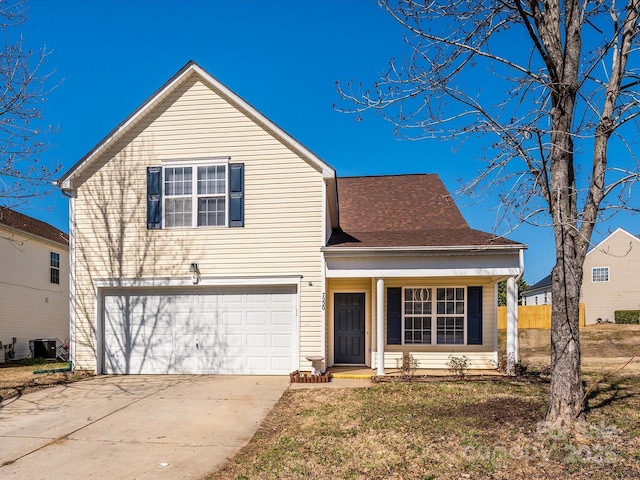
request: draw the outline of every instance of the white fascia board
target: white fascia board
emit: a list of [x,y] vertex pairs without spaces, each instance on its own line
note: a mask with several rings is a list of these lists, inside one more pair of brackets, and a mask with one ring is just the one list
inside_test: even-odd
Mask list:
[[99,279],[95,281],[95,285],[96,289],[109,288],[140,288],[163,287],[188,287],[192,288],[232,286],[256,286],[299,285],[303,275],[282,275],[284,276],[254,277],[201,277],[198,284],[193,284],[191,276],[181,278],[171,277],[141,278],[111,278]]
[[445,255],[479,255],[509,253],[516,254],[520,251],[526,249],[526,245],[519,244],[517,245],[463,246],[434,246],[386,247],[322,247],[321,250],[327,257],[344,257],[387,256],[395,256],[418,255],[422,256]]
[[588,255],[594,251],[599,250],[605,243],[619,232],[621,232],[625,234],[635,241],[640,241],[640,238],[639,238],[625,230],[620,227],[619,226],[616,230],[605,238],[588,252],[587,253],[586,255]]
[[502,277],[506,278],[520,274],[520,268],[515,267],[513,268],[497,268],[441,269],[410,269],[412,270],[401,269],[331,269],[327,271],[326,278],[368,278],[372,277],[387,278],[430,277]]

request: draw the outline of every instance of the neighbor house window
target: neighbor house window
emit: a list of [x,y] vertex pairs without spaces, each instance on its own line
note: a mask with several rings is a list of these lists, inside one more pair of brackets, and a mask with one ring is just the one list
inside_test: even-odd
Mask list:
[[217,164],[215,165],[172,166],[164,168],[164,217],[165,227],[225,226],[227,222],[226,214],[227,194],[227,164]]
[[54,252],[50,252],[50,283],[59,284],[60,282],[60,258],[59,254]]
[[465,288],[456,287],[452,288],[405,288],[403,300],[403,323],[404,329],[403,334],[404,344],[464,344],[465,306]]
[[592,281],[593,283],[602,282],[608,282],[609,280],[609,267],[596,267],[592,268]]

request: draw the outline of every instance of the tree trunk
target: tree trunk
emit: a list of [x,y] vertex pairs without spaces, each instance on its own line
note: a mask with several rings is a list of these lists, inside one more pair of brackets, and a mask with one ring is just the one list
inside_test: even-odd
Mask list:
[[552,317],[551,340],[551,363],[552,369],[549,404],[546,416],[546,420],[559,429],[564,429],[572,425],[576,418],[582,416],[582,399],[584,395],[584,389],[581,376],[581,355],[579,339],[579,309],[580,287],[582,275],[582,262],[574,256],[557,263],[553,270],[552,279]]

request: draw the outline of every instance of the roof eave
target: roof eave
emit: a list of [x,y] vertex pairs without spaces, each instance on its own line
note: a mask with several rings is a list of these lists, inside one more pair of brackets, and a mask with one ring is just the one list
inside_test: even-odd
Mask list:
[[360,255],[383,254],[436,254],[441,253],[445,254],[458,253],[473,254],[509,252],[515,252],[529,248],[523,244],[515,244],[513,245],[474,245],[452,246],[400,246],[378,247],[358,247],[334,246],[322,247],[322,251],[328,255]]

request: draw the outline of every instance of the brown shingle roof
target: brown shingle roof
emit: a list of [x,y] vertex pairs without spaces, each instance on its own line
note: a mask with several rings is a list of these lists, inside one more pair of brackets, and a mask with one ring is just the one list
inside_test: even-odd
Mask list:
[[67,234],[56,228],[44,222],[4,207],[0,207],[0,223],[27,233],[44,238],[68,247],[69,243],[69,238]]
[[340,224],[341,230],[334,231],[329,242],[329,246],[361,247],[439,247],[462,246],[515,245],[519,243],[470,228],[437,174],[405,175],[337,178],[338,190]]

